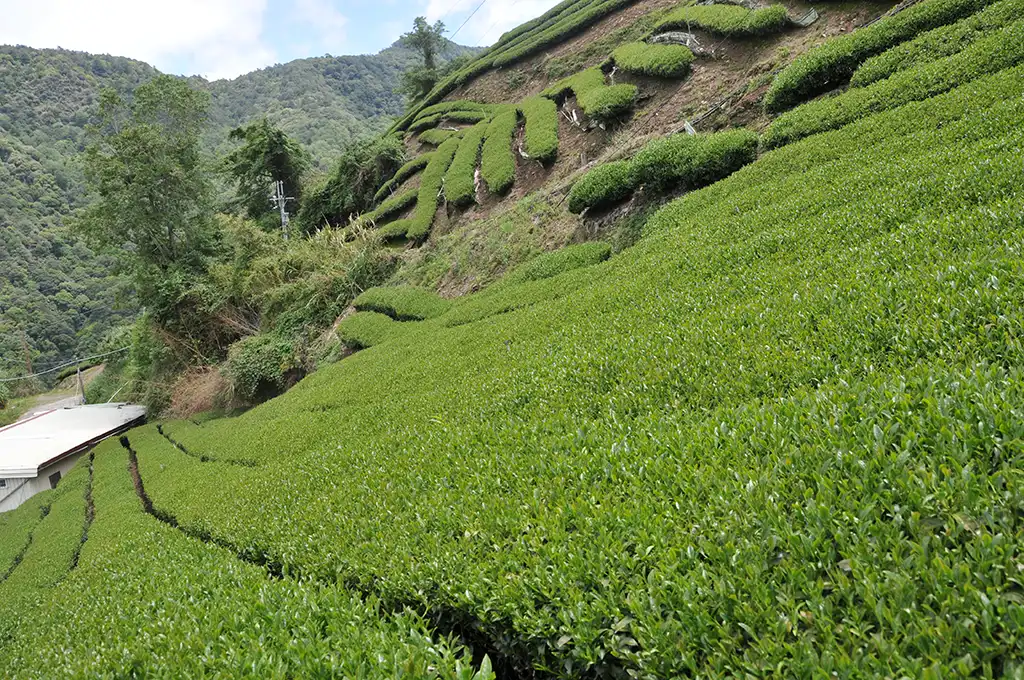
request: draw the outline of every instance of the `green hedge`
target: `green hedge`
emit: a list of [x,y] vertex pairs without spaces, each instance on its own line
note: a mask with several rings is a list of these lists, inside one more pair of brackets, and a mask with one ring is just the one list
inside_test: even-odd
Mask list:
[[338,325],[336,331],[339,340],[346,346],[354,350],[366,349],[382,343],[403,330],[403,324],[394,320],[387,315],[371,311],[360,311],[345,318]]
[[354,224],[363,225],[382,223],[388,218],[405,210],[418,201],[419,189],[410,189],[400,194],[396,194],[386,200],[376,209],[359,217]]
[[612,56],[617,67],[628,73],[645,76],[678,79],[684,78],[689,74],[694,55],[688,47],[681,45],[669,45],[649,44],[641,42],[631,42],[614,49]]
[[577,103],[586,115],[598,122],[608,122],[622,115],[632,109],[638,92],[637,86],[630,84],[622,84],[611,86],[606,85],[605,76],[600,67],[593,67],[562,80],[545,90],[542,94],[555,100],[564,96],[570,91],[576,95]]
[[601,208],[616,203],[629,197],[638,185],[636,174],[630,161],[617,161],[598,166],[588,172],[574,184],[568,196],[567,206],[570,212],[578,214],[586,209]]
[[753,10],[734,5],[704,5],[700,6],[684,6],[671,11],[657,26],[657,30],[664,30],[693,27],[728,36],[755,36],[778,32],[786,28],[789,22],[785,7],[779,5]]
[[995,0],[926,0],[895,15],[849,34],[830,39],[822,45],[800,56],[777,76],[765,96],[765,108],[770,112],[779,112],[847,82],[861,63],[893,46],[914,38],[922,32],[955,22],[991,4]]
[[426,119],[432,119],[436,116],[442,116],[454,112],[475,112],[486,113],[491,111],[494,107],[492,105],[465,100],[457,100],[442,102],[425,108],[419,111],[413,121],[412,125],[416,125],[421,123]]
[[439,146],[449,139],[461,137],[464,131],[460,130],[449,130],[433,128],[426,130],[418,135],[418,139],[421,143],[433,146]]
[[558,133],[558,112],[557,105],[547,97],[535,96],[526,99],[519,105],[525,119],[524,146],[525,153],[532,159],[545,163],[553,162],[557,155],[559,142]]
[[755,160],[757,155],[757,135],[750,130],[738,129],[716,133],[697,135],[679,134],[650,142],[633,157],[633,165],[639,183],[658,191],[677,190],[681,189],[690,190],[716,182]]
[[470,128],[463,137],[453,161],[447,172],[444,182],[444,192],[447,200],[457,206],[462,207],[474,203],[476,198],[475,179],[475,172],[477,168],[482,144],[489,125],[488,121],[483,121]]
[[[433,224],[445,176],[461,143],[459,137],[452,137],[440,145],[423,172],[415,211],[410,219],[401,221],[406,237],[413,240],[421,240],[428,235]],[[391,229],[381,234],[388,237],[398,236],[396,223],[392,223]]]
[[896,46],[864,62],[854,74],[851,80],[851,86],[862,87],[886,78],[899,71],[908,69],[944,57],[958,53],[990,32],[998,29],[1024,16],[1024,0],[1004,0],[975,14],[950,25],[931,30],[908,42]]
[[383,185],[376,193],[374,199],[374,203],[378,203],[386,198],[395,189],[399,187],[410,177],[416,174],[426,167],[432,157],[432,152],[428,152],[420,155],[406,163],[395,173],[394,177]]
[[717,133],[697,135],[679,134],[651,141],[628,160],[609,163],[593,169],[576,182],[569,194],[568,207],[571,212],[579,213],[586,209],[606,206],[627,198],[638,186],[643,185],[656,192],[690,190],[714,183],[755,160],[757,153],[757,135],[745,128]]
[[600,263],[611,257],[612,247],[607,243],[597,241],[568,246],[559,250],[542,254],[518,267],[501,279],[503,284],[516,284],[547,279],[572,270]]
[[357,297],[353,303],[357,310],[377,312],[399,321],[422,320],[441,315],[450,308],[451,302],[442,298],[432,291],[412,286],[384,286],[369,289]]
[[914,101],[919,101],[940,94],[977,78],[1020,64],[1024,59],[1024,21],[1019,21],[992,33],[957,54],[903,71],[867,87],[852,89],[838,96],[807,103],[781,116],[770,125],[763,135],[762,144],[767,149],[775,148],[813,134],[837,128],[864,117]]
[[499,195],[506,193],[513,185],[515,178],[516,164],[512,149],[513,140],[518,124],[518,111],[513,108],[500,113],[492,120],[487,129],[481,157],[481,174],[490,192]]

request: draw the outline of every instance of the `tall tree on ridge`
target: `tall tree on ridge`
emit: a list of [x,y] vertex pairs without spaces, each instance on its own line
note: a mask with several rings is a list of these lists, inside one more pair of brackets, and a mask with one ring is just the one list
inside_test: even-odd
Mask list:
[[272,124],[265,118],[230,131],[230,139],[244,143],[225,157],[222,167],[233,179],[237,186],[238,200],[250,219],[260,221],[272,212],[269,196],[271,182],[283,181],[285,194],[299,201],[301,197],[301,177],[309,166],[309,155],[301,145]]

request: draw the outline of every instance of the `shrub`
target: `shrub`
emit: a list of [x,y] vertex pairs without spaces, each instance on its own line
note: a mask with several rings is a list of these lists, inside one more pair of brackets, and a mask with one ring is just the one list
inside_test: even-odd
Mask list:
[[339,323],[336,331],[339,339],[343,344],[351,349],[356,350],[369,348],[379,344],[392,337],[402,329],[402,324],[383,314],[369,311],[361,311],[345,318]]
[[409,178],[413,176],[426,167],[432,157],[432,152],[428,152],[420,155],[403,165],[395,174],[393,178],[383,185],[374,197],[374,203],[378,203],[385,198],[395,189],[396,189]]
[[789,22],[785,7],[779,5],[753,10],[738,6],[721,4],[717,5],[683,6],[669,13],[657,26],[657,30],[696,27],[712,32],[730,36],[747,36],[762,35],[783,30]]
[[800,56],[777,76],[765,96],[765,108],[770,112],[778,112],[847,82],[861,63],[893,46],[911,39],[922,32],[957,21],[991,4],[994,0],[926,0],[881,21],[843,36],[830,39],[822,45]]
[[612,56],[617,67],[628,73],[652,77],[680,79],[687,76],[694,58],[692,51],[684,45],[653,45],[641,42],[631,42],[614,49]]
[[484,111],[470,110],[468,111],[456,110],[437,114],[418,119],[409,128],[410,132],[420,132],[433,127],[444,121],[448,121],[462,123],[475,123],[489,118],[489,114]]
[[457,111],[466,112],[488,112],[495,107],[492,105],[463,100],[443,102],[425,108],[418,112],[414,119],[413,124],[419,123],[425,119],[446,114]]
[[598,122],[607,122],[627,112],[632,108],[638,93],[637,86],[630,84],[624,84],[609,86],[605,85],[605,76],[600,67],[592,67],[559,82],[546,90],[543,95],[555,99],[561,98],[570,90],[576,95],[577,103],[586,115]]
[[466,206],[474,202],[476,197],[475,174],[485,134],[489,126],[486,121],[478,123],[467,131],[462,140],[452,163],[447,172],[444,182],[444,192],[447,200],[457,206],[461,207]]
[[886,78],[900,70],[904,70],[957,53],[986,36],[988,32],[998,29],[1024,16],[1024,0],[1004,0],[975,14],[950,25],[931,30],[908,42],[896,46],[864,62],[854,74],[851,80],[851,86],[862,87]]
[[361,225],[372,224],[386,220],[389,217],[405,210],[417,201],[419,193],[418,189],[410,189],[400,194],[396,194],[385,201],[376,209],[361,216],[355,223]]
[[589,171],[574,184],[568,196],[568,210],[577,215],[586,209],[599,208],[616,203],[629,197],[637,186],[636,174],[630,161],[624,160],[601,165]]
[[506,284],[516,284],[547,279],[572,270],[600,263],[610,258],[612,250],[608,243],[600,242],[590,242],[582,244],[571,245],[556,251],[542,254],[518,267],[503,278],[502,282]]
[[[441,144],[423,173],[415,211],[406,226],[405,235],[409,238],[415,240],[421,240],[429,234],[436,213],[445,175],[449,168],[460,145],[460,138],[452,137]],[[398,234],[386,232],[389,236]]]
[[421,143],[433,146],[439,146],[448,140],[454,137],[461,137],[463,131],[440,129],[427,129],[418,135],[418,139]]
[[229,349],[227,362],[224,366],[225,375],[231,381],[236,395],[247,401],[263,401],[281,393],[300,370],[301,365],[296,356],[294,347],[291,341],[275,333],[269,333],[246,338],[232,345]]
[[716,182],[756,159],[757,153],[757,134],[744,128],[717,133],[701,135],[678,134],[650,142],[633,157],[633,166],[637,182],[658,191],[698,188]]
[[11,391],[6,383],[0,383],[0,409],[4,409],[8,407],[7,406],[11,398]]
[[940,94],[979,77],[1011,67],[1024,61],[1024,21],[1019,21],[993,33],[957,54],[904,71],[866,87],[853,89],[835,97],[807,103],[781,116],[772,123],[763,135],[762,144],[767,149],[775,148],[813,134],[838,128],[863,117]]
[[378,312],[399,321],[422,320],[441,315],[450,308],[451,302],[426,289],[412,286],[387,286],[371,288],[357,297],[353,303],[357,310]]
[[557,105],[548,98],[535,96],[527,98],[519,105],[525,119],[524,148],[525,153],[532,159],[545,163],[553,162],[557,154],[559,142],[558,135],[558,114]]
[[482,151],[481,170],[482,177],[491,193],[499,195],[506,193],[514,183],[515,178],[516,164],[512,149],[513,140],[518,124],[518,112],[512,108],[497,115],[488,126]]

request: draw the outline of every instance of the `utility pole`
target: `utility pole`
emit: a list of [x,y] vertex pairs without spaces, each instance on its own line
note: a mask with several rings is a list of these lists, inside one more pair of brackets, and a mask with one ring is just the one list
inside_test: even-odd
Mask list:
[[84,381],[81,369],[81,363],[77,367],[77,383],[81,404],[84,405],[86,404],[86,400],[85,389]]
[[23,351],[26,364],[26,375],[30,377],[33,373],[33,370],[31,358],[31,352],[27,341],[27,337],[23,327],[21,330],[21,338]]
[[295,200],[294,197],[289,197],[285,196],[284,185],[283,181],[276,181],[273,185],[273,192],[270,200],[276,209],[277,207],[280,212],[284,240],[288,241],[289,235],[289,215],[286,209],[287,202]]

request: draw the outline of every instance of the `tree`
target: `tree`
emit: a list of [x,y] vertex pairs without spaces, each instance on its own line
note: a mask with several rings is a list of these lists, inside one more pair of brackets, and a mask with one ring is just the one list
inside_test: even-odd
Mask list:
[[445,24],[439,20],[431,26],[423,16],[415,18],[413,30],[403,35],[402,40],[410,47],[419,51],[422,55],[425,69],[435,71],[437,67],[436,59],[445,43],[443,36],[445,29]]
[[309,166],[309,156],[302,146],[273,125],[265,118],[233,130],[229,134],[230,140],[241,141],[242,145],[227,155],[221,166],[233,179],[237,186],[238,201],[251,219],[259,221],[272,212],[269,196],[271,184],[276,181],[283,181],[286,195],[301,200],[301,177]]
[[405,94],[411,102],[420,99],[430,92],[438,80],[437,57],[446,43],[443,37],[445,26],[440,20],[431,26],[423,16],[415,18],[413,30],[403,35],[402,40],[408,47],[418,50],[424,59],[422,68],[411,69],[403,73],[401,77],[400,91]]
[[134,253],[133,266],[137,273],[153,269],[165,273],[172,268],[198,269],[202,267],[202,257],[212,246],[210,223],[210,182],[203,172],[200,151],[200,135],[207,122],[209,94],[191,89],[183,79],[161,75],[136,89],[132,102],[127,103],[113,90],[104,90],[100,99],[101,123],[90,128],[91,141],[85,151],[84,164],[87,182],[97,198],[85,211],[78,224],[79,229],[96,244]]

